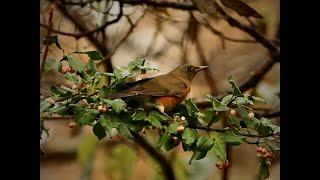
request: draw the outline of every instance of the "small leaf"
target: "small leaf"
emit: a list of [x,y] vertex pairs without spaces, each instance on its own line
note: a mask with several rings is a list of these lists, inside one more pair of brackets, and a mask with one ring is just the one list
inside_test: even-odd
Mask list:
[[256,128],[257,132],[261,135],[268,135],[272,133],[273,131],[272,126],[271,128],[272,124],[271,121],[265,118],[263,120],[262,118],[258,124],[257,122]]
[[90,72],[90,76],[94,76],[97,71],[98,71],[95,63],[91,58],[88,62],[88,69]]
[[237,104],[239,114],[244,118],[250,119],[250,116],[249,118],[248,113],[243,106],[238,104],[238,106]]
[[62,116],[67,114],[68,110],[66,106],[64,105],[66,104],[62,104],[56,103],[54,107],[53,107],[49,110],[49,114],[57,114]]
[[230,108],[220,102],[214,97],[210,95],[206,96],[212,101],[213,109],[217,111],[228,111],[229,109]]
[[125,137],[129,139],[133,139],[133,136],[130,131],[127,125],[122,123],[122,124],[119,125],[117,129],[118,129],[119,133],[123,135]]
[[229,123],[238,127],[240,127],[240,122],[235,116],[231,115],[228,117],[228,121]]
[[113,73],[116,78],[116,80],[119,80],[127,78],[127,77],[132,75],[132,71],[131,73],[128,69],[125,69],[115,68],[113,72]]
[[99,52],[95,51],[77,51],[73,53],[86,54],[87,54],[91,60],[103,60],[104,58]]
[[194,116],[196,112],[199,112],[199,110],[191,98],[190,98],[186,100],[185,99],[185,104],[188,111],[188,115],[190,116]]
[[107,114],[102,114],[100,117],[99,122],[103,127],[118,128],[118,127],[120,124],[119,119],[116,114],[109,113]]
[[96,136],[97,136],[99,140],[103,139],[106,135],[106,133],[104,128],[98,121],[93,127],[93,131]]
[[201,136],[198,140],[196,144],[197,146],[196,150],[200,152],[206,152],[210,150],[214,145],[214,143],[213,139],[212,139],[208,136]]
[[100,97],[103,98],[107,98],[109,94],[110,95],[112,93],[112,89],[104,85],[104,86],[101,87],[99,93]]
[[184,143],[188,146],[191,146],[193,142],[195,142],[199,137],[199,136],[196,130],[194,129],[189,128],[185,128],[182,134],[182,139]]
[[79,85],[79,81],[77,75],[76,74],[72,74],[68,72],[65,74],[65,77],[66,79],[71,81],[72,82],[77,85]]
[[178,134],[177,129],[177,128],[181,125],[176,123],[171,123],[167,128],[165,132],[173,134]]
[[223,140],[221,140],[218,136],[217,138],[216,136],[215,141],[213,148],[215,153],[218,158],[225,161],[227,160],[226,151],[226,146]]
[[111,106],[113,110],[117,113],[120,113],[122,111],[126,111],[126,106],[127,106],[126,102],[120,99],[109,100],[107,99],[102,99],[104,103],[105,103]]
[[212,122],[213,118],[215,115],[215,111],[213,110],[206,110],[204,113],[204,117],[202,119],[209,124],[210,123]]
[[59,49],[63,50],[63,49],[60,44],[58,40],[58,39],[57,35],[53,35],[49,36],[46,36],[45,40],[43,41],[44,45],[47,45],[47,42],[50,46],[53,42]]
[[273,151],[280,151],[280,147],[277,146],[271,143],[267,142],[268,147]]
[[168,132],[164,133],[160,136],[156,145],[156,148],[160,151],[168,151],[173,148],[173,140],[172,136],[168,133],[166,133]]
[[225,6],[235,11],[241,16],[250,17],[250,16],[258,18],[262,18],[264,17],[260,14],[254,9],[247,4],[243,2],[240,0],[221,0],[221,3]]
[[252,97],[254,101],[266,103],[266,100],[260,97],[254,96],[250,96]]
[[260,174],[263,179],[267,179],[269,176],[269,171],[268,167],[264,158],[259,158],[264,160],[260,160],[261,166],[260,164],[259,170]]
[[237,135],[235,134],[231,131],[226,131],[224,132],[219,134],[219,136],[226,144],[234,146],[237,146],[245,142],[245,137],[241,135]]
[[192,160],[198,160],[202,159],[207,155],[207,151],[204,152],[194,151],[191,158],[190,157],[189,164],[191,165]]
[[232,78],[232,77],[231,75],[228,79],[229,83],[232,85],[233,91],[233,95],[236,96],[240,95],[241,93],[240,89],[238,87],[235,82]]
[[41,111],[44,111],[42,112],[49,110],[49,109],[51,106],[50,101],[52,101],[54,100],[50,97],[47,98],[40,103],[40,107]]
[[49,58],[47,58],[47,59],[44,66],[44,70],[47,71],[51,71],[58,70],[62,68],[62,63],[59,61]]
[[152,110],[152,111],[149,112],[149,117],[150,115],[154,116],[161,121],[167,121],[168,120],[168,116],[167,118],[166,116],[162,114],[157,111]]
[[160,118],[153,113],[152,113],[148,115],[148,119],[151,124],[161,129],[162,129],[162,125],[160,121]]
[[140,121],[145,119],[146,117],[147,116],[145,111],[136,111],[132,116],[133,120],[136,121]]
[[58,95],[62,97],[68,97],[72,96],[72,92],[67,90],[54,85],[55,86],[51,86],[50,91],[53,93]]
[[85,65],[82,61],[71,56],[67,56],[67,60],[70,66],[76,71],[80,73],[84,72],[85,70]]
[[92,80],[88,74],[84,71],[80,72],[79,73],[79,74],[82,80],[86,83],[91,83],[92,81]]
[[255,128],[257,124],[253,119],[254,118],[249,119],[251,118],[244,118],[243,121],[246,126],[250,128]]
[[231,94],[229,95],[228,95],[224,97],[223,98],[221,101],[222,104],[224,105],[228,105],[230,102],[232,98],[233,97],[235,97]]
[[84,107],[77,104],[69,104],[70,109],[71,109],[74,114],[77,114],[83,111],[85,111]]
[[75,122],[80,125],[90,125],[96,118],[99,113],[99,111],[98,110],[90,109],[89,110],[80,112],[77,114],[76,114],[75,118]]

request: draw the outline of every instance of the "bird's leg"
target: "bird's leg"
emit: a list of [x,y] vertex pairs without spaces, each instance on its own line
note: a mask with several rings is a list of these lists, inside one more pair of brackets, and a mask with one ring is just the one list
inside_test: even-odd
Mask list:
[[167,114],[166,114],[164,110],[166,108],[163,106],[157,106],[157,107],[162,114],[169,118],[169,120],[172,122],[175,120]]

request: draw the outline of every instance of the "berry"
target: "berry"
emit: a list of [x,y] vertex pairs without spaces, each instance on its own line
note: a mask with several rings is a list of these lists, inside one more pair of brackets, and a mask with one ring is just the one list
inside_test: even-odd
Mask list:
[[102,112],[107,112],[108,109],[105,107],[103,107]]
[[183,121],[187,120],[186,119],[183,115],[180,119]]
[[98,109],[101,113],[102,112],[104,107],[101,105],[99,107],[98,105]]
[[72,90],[77,90],[78,88],[78,86],[77,85],[73,85],[72,88]]
[[185,128],[184,126],[180,126],[177,128],[177,132],[183,132]]
[[62,69],[61,69],[63,74],[65,74],[71,70],[72,69],[68,66],[63,66]]
[[237,112],[233,109],[231,109],[230,112],[231,115],[235,115],[236,113]]
[[254,114],[255,113],[252,112],[248,113],[248,116],[251,118],[255,117],[254,116]]
[[256,152],[261,152],[262,148],[261,147],[257,147],[256,150]]
[[228,162],[227,160],[224,164],[224,167],[227,168],[230,166],[229,160]]
[[68,126],[70,127],[68,128],[73,128],[77,125],[76,124],[75,122],[70,122]]
[[218,169],[222,169],[224,165],[224,163],[222,162],[218,162],[215,164]]
[[261,153],[257,153],[257,157],[261,157],[263,155]]
[[264,148],[262,148],[261,152],[262,154],[266,154],[267,152],[268,151]]

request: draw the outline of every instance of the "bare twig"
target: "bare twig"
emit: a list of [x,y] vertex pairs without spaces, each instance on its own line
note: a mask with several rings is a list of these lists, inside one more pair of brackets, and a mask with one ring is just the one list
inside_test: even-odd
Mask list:
[[166,177],[167,180],[175,180],[175,178],[172,165],[171,166],[170,160],[169,162],[163,154],[162,154],[156,149],[138,133],[134,132],[131,132],[134,137],[134,141],[138,144],[143,148],[145,149],[148,154],[156,160],[158,161],[161,166],[163,172]]
[[43,56],[43,58],[40,69],[40,80],[41,80],[44,69],[45,64],[47,57],[48,52],[49,50],[50,42],[48,42],[50,37],[51,32],[51,28],[53,24],[52,21],[53,17],[54,5],[56,4],[52,4],[49,10],[48,26],[47,33],[45,40],[45,48]]

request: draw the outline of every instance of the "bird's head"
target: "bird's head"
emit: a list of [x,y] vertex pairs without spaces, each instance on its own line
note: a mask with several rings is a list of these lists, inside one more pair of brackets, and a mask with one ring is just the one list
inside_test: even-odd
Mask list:
[[197,73],[202,70],[208,68],[208,66],[201,66],[185,65],[181,65],[179,66],[170,73],[174,74],[176,76],[181,77],[189,81],[190,82],[191,82]]

